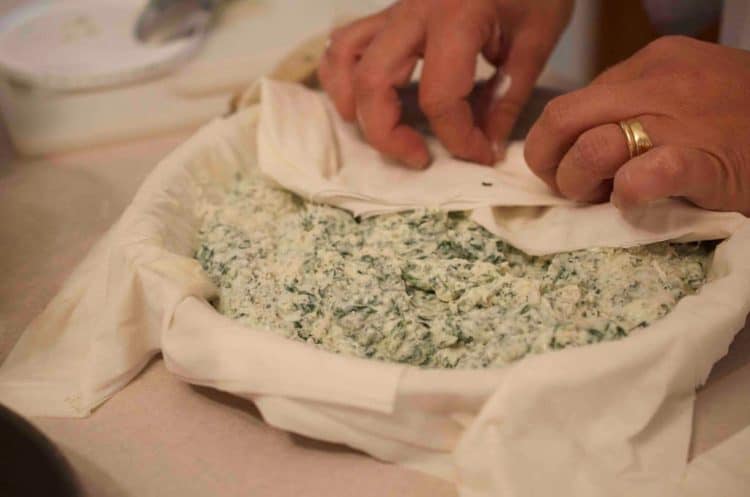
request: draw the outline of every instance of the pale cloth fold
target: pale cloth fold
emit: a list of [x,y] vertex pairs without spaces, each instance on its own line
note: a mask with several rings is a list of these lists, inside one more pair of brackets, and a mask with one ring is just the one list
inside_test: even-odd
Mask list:
[[570,201],[555,195],[524,166],[521,144],[516,144],[510,152],[511,160],[495,169],[454,159],[432,138],[428,144],[435,161],[424,171],[408,169],[385,159],[362,139],[357,127],[344,122],[332,108],[331,104],[322,94],[297,85],[265,79],[260,82],[261,117],[258,132],[258,159],[261,170],[281,185],[305,198],[338,206],[361,216],[400,211],[427,206],[447,210],[467,210],[486,205],[536,206],[541,205],[572,205]]
[[668,240],[687,241],[725,238],[736,230],[746,219],[739,214],[707,211],[678,200],[667,200],[624,215],[611,204],[580,205],[556,195],[528,169],[523,158],[523,142],[510,145],[506,159],[491,168],[454,159],[432,138],[427,140],[434,162],[424,171],[411,170],[392,163],[363,141],[356,126],[344,122],[322,94],[297,85],[263,79],[259,89],[261,116],[258,132],[259,167],[279,184],[305,198],[337,206],[363,216],[427,207],[449,210],[475,210],[473,220],[528,253],[536,255],[601,246],[627,247]]
[[[282,122],[264,129],[268,108],[253,107],[206,127],[158,164],[122,217],[92,251],[44,312],[31,324],[0,370],[0,401],[28,415],[85,416],[121,388],[160,350],[170,371],[187,382],[210,386],[252,399],[270,424],[312,437],[350,445],[377,457],[455,481],[464,495],[523,497],[530,495],[589,496],[657,493],[661,496],[676,495],[684,480],[694,389],[701,384],[743,324],[750,307],[750,228],[741,216],[732,226],[705,226],[710,235],[732,234],[716,251],[708,284],[696,295],[682,300],[668,316],[624,340],[530,357],[503,368],[484,370],[428,370],[332,354],[261,329],[249,329],[216,313],[207,302],[217,292],[193,257],[200,220],[195,208],[198,198],[220,196],[245,169],[257,166],[270,139],[288,162],[259,162],[264,171],[295,166],[297,176],[276,175],[300,189],[309,183],[321,186],[311,196],[364,214],[422,206],[465,209],[493,201],[485,192],[505,189],[517,198],[552,198],[520,166],[509,166],[508,178],[530,177],[527,188],[512,189],[499,172],[446,159],[445,169],[462,168],[472,180],[453,181],[438,165],[424,173],[406,172],[385,164],[374,154],[363,167],[374,180],[366,182],[346,160],[349,149],[367,150],[361,142],[339,148],[318,139],[338,126],[355,131],[331,118],[323,102],[306,98],[298,103],[299,119],[288,132]],[[567,219],[571,229],[590,230],[589,240],[606,235],[613,221],[609,210],[582,227]],[[658,209],[645,216],[648,226],[670,225]],[[328,119],[306,136],[307,113]],[[561,250],[567,239],[550,237],[546,251]],[[294,149],[286,137],[302,133],[306,146]],[[519,233],[526,238],[536,220],[531,215]],[[277,96],[295,102],[295,87]],[[373,202],[390,181],[399,181],[380,195],[386,201]],[[490,175],[491,187],[471,183]],[[436,188],[425,193],[419,178],[423,178]],[[355,196],[350,185],[360,185]]]

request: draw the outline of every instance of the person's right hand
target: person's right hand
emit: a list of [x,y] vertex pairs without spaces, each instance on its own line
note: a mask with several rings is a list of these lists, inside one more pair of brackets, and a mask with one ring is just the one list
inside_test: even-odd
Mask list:
[[[531,170],[551,187],[566,197],[579,202],[601,202],[609,200],[622,210],[666,198],[684,198],[705,209],[735,211],[750,217],[750,52],[684,37],[658,38],[631,57],[608,69],[586,87],[551,100],[528,134],[525,146],[525,158]],[[628,149],[626,137],[618,123],[632,118],[640,124],[653,146],[641,154],[634,154]]]
[[[354,22],[333,32],[330,44],[319,68],[319,79],[343,118],[352,122],[356,119],[370,144],[385,155],[414,168],[426,167],[430,159],[423,137],[415,130],[401,123],[401,110],[396,88],[408,83],[418,60],[425,58],[419,89],[420,106],[430,123],[432,130],[450,153],[459,158],[489,165],[504,154],[505,142],[541,70],[570,16],[574,0],[400,0],[384,11]],[[480,53],[500,70],[484,87],[481,107],[476,116],[467,98],[473,89],[477,57]],[[503,73],[510,77],[511,86],[501,85]]]

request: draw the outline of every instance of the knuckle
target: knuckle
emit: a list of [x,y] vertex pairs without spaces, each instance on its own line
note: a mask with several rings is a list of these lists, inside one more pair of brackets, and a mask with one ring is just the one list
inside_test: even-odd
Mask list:
[[494,115],[500,118],[508,117],[514,120],[518,116],[520,115],[523,108],[523,103],[517,100],[508,98],[503,98],[495,103],[492,110]]
[[672,91],[677,95],[683,98],[695,98],[696,92],[707,87],[706,72],[696,67],[683,67],[675,71],[675,75],[672,79]]
[[616,79],[621,69],[621,64],[616,64],[601,72],[598,76],[596,76],[592,82],[592,84],[605,84]]
[[390,23],[391,22],[401,19],[425,19],[429,14],[431,12],[435,10],[435,5],[438,0],[401,0],[394,3],[387,13],[387,17]]
[[326,58],[334,64],[337,64],[345,60],[345,52],[341,45],[332,41],[326,52]]
[[420,90],[418,98],[420,107],[426,116],[431,117],[439,117],[448,111],[449,106],[446,98],[438,92],[425,87],[426,88]]
[[339,42],[345,37],[345,33],[350,29],[346,26],[335,28],[329,32],[329,39],[332,45]]
[[646,45],[644,49],[650,53],[655,54],[661,54],[669,50],[673,47],[674,43],[670,36],[662,36],[650,42]]
[[340,27],[331,33],[330,39],[330,43],[326,51],[326,56],[331,62],[338,63],[346,59],[349,52],[347,45],[346,36]]
[[641,55],[648,59],[653,59],[660,55],[662,51],[661,47],[659,42],[660,38],[659,39],[652,41],[648,43],[637,51],[636,53]]
[[658,63],[652,63],[646,66],[643,71],[643,76],[657,80],[667,80],[682,69],[682,63],[671,59],[659,60]]
[[682,35],[670,35],[666,36],[663,36],[663,42],[666,43],[668,48],[680,48],[686,45],[692,44],[696,41],[694,39],[688,36]]
[[353,76],[353,82],[357,94],[369,94],[381,88],[388,86],[388,75],[383,71],[369,65],[360,64],[360,66],[355,69]]
[[575,142],[570,151],[574,166],[589,170],[593,173],[598,175],[607,160],[607,151],[610,145],[602,135],[595,130],[588,130],[581,135]]
[[398,6],[400,10],[399,15],[406,15],[417,16],[422,14],[425,10],[430,8],[432,4],[436,3],[436,0],[402,0]]
[[676,50],[682,50],[686,44],[691,42],[689,37],[677,35],[669,35],[660,37],[649,43],[642,49],[646,54],[657,57],[662,57],[668,54],[672,54]]
[[539,120],[540,124],[546,128],[555,131],[562,131],[567,129],[570,115],[570,107],[567,102],[563,97],[557,97],[546,104]]

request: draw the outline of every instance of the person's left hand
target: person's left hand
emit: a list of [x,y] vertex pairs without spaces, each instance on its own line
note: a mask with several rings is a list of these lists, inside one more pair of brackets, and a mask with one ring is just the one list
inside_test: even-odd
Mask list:
[[[653,42],[629,59],[604,72],[589,86],[551,101],[527,136],[525,156],[530,168],[549,185],[564,196],[578,201],[599,202],[610,198],[616,206],[623,208],[667,197],[683,197],[704,208],[737,211],[750,216],[750,52],[729,48],[681,37],[666,37]],[[653,143],[653,148],[639,156],[630,159],[625,136],[617,122],[637,118]]]
[[[403,122],[403,109],[396,89],[408,85],[419,58],[424,62],[419,88],[419,104],[435,135],[452,155],[459,158],[489,165],[505,155],[506,141],[524,105],[530,96],[536,80],[572,13],[573,0],[398,0],[385,10],[334,30],[318,71],[319,80],[341,116],[348,121],[357,121],[366,140],[382,154],[413,168],[425,168],[431,160],[426,142],[414,128]],[[475,70],[479,54],[498,68],[494,76],[482,86],[474,103],[470,98],[475,88]]]

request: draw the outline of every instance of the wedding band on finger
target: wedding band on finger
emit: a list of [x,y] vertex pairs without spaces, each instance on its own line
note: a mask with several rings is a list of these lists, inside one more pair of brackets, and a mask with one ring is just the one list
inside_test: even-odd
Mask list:
[[653,148],[653,143],[640,122],[636,119],[630,119],[628,120],[620,121],[619,125],[625,136],[630,158],[631,159],[644,153]]

